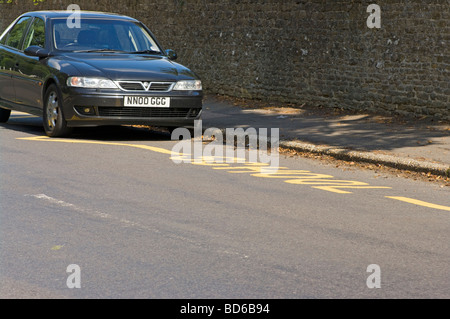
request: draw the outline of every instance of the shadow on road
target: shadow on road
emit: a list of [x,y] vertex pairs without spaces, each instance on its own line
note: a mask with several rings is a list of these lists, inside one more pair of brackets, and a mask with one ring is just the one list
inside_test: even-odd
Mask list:
[[[172,139],[168,131],[163,128],[156,127],[134,126],[101,126],[98,127],[74,128],[73,132],[69,138],[71,139],[86,140],[109,141],[167,141]],[[10,119],[7,123],[1,123],[0,126],[6,129],[33,135],[38,136],[46,135],[42,123],[42,118],[23,115],[21,116],[16,116],[12,115]]]

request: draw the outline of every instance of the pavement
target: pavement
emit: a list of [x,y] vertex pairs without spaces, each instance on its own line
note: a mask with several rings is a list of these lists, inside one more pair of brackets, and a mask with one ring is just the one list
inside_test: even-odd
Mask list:
[[450,177],[450,123],[424,117],[416,119],[365,113],[360,113],[338,109],[297,106],[286,104],[234,99],[221,96],[210,95],[205,98],[202,124],[204,129],[214,127],[221,129],[230,128],[269,128],[280,128],[280,147],[288,148],[300,151],[329,155],[337,158],[359,162],[373,163],[405,170],[428,173]]

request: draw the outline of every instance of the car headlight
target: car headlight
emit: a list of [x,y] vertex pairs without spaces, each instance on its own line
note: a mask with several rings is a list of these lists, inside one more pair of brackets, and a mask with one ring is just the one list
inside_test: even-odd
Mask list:
[[113,89],[118,88],[116,84],[112,81],[108,79],[102,78],[79,77],[78,77],[69,77],[67,80],[67,84],[69,87],[88,88],[109,89]]
[[174,87],[173,90],[185,91],[192,90],[202,90],[202,84],[200,80],[184,80],[182,81],[178,81]]

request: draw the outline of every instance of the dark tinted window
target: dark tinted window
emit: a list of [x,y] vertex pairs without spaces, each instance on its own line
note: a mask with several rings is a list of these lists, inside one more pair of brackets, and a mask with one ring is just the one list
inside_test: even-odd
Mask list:
[[8,46],[15,48],[19,48],[20,43],[30,19],[30,17],[23,17],[18,21],[10,31],[8,34],[7,39],[5,44]]
[[30,46],[39,46],[43,48],[45,47],[45,23],[42,19],[38,18],[35,18],[35,19],[31,25],[23,46],[24,49],[29,47]]

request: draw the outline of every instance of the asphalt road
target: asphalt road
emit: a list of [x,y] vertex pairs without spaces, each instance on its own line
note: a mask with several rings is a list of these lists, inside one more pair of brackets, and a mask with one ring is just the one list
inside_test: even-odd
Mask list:
[[[45,139],[40,120],[15,113],[9,123],[0,125],[0,298],[142,298],[163,299],[234,298],[238,299],[369,298],[450,298],[450,192],[448,187],[360,170],[345,170],[309,159],[280,157],[281,168],[275,176],[260,175],[253,164],[173,163],[170,152],[175,144],[166,133],[139,128],[98,128],[77,130],[71,139]],[[69,289],[68,278],[82,287]],[[66,271],[69,265],[78,265],[79,272]],[[378,270],[372,271],[368,266],[377,264]],[[369,288],[371,282],[379,287]]]

